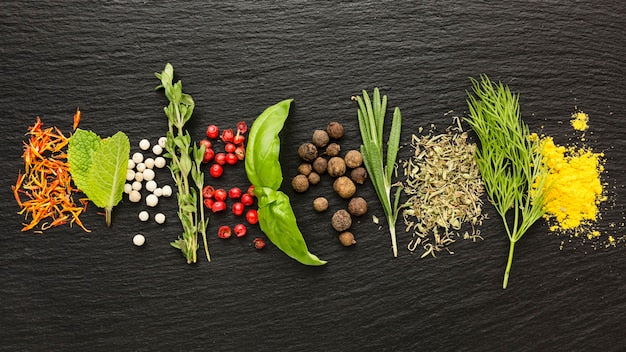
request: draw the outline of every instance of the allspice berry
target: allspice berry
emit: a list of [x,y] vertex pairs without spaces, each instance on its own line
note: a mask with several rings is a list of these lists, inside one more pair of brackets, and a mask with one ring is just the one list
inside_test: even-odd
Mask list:
[[322,157],[319,157],[314,160],[312,167],[319,175],[326,173],[328,163],[326,159]]
[[328,174],[332,177],[337,177],[342,176],[345,174],[346,170],[346,165],[344,159],[340,157],[333,157],[328,161],[327,170]]
[[315,185],[319,183],[320,181],[320,176],[319,174],[315,172],[311,172],[308,176],[308,181],[311,185]]
[[356,187],[354,183],[349,178],[345,176],[341,176],[335,180],[334,185],[333,183],[333,188],[338,195],[343,198],[347,199],[353,196],[356,191]]
[[323,130],[315,130],[312,137],[312,141],[315,146],[320,147],[325,147],[329,142],[329,136],[327,132]]
[[358,184],[363,184],[367,178],[367,172],[365,168],[363,167],[358,167],[354,169],[350,172],[350,177],[352,181]]
[[293,189],[297,192],[304,192],[308,189],[309,185],[309,181],[307,177],[307,176],[300,174],[298,175],[292,179],[292,185]]
[[298,170],[299,173],[304,175],[307,176],[311,173],[312,169],[312,168],[311,164],[307,163],[303,163],[299,165]]
[[355,197],[350,200],[350,201],[348,205],[348,212],[354,216],[360,216],[364,215],[367,211],[367,203],[365,199],[361,197]]
[[311,143],[304,143],[299,147],[298,152],[299,157],[303,160],[309,162],[311,162],[317,158],[317,150],[316,146]]
[[354,236],[351,232],[345,231],[347,232],[342,232],[338,237],[340,242],[343,246],[348,247],[353,245],[357,243],[356,242],[354,238]]
[[363,162],[363,158],[361,154],[358,150],[350,150],[344,157],[346,165],[350,168],[355,168],[361,166]]
[[327,132],[330,138],[336,139],[340,139],[344,134],[344,128],[340,123],[336,122],[330,122],[327,127]]
[[332,226],[336,231],[340,232],[345,231],[351,227],[352,223],[351,216],[346,210],[342,209],[335,212],[332,217],[331,222]]
[[316,212],[323,212],[327,210],[328,208],[328,200],[324,197],[317,197],[313,202],[313,207]]
[[339,144],[335,143],[330,143],[326,148],[326,149],[325,153],[330,157],[338,156],[340,152],[341,148]]

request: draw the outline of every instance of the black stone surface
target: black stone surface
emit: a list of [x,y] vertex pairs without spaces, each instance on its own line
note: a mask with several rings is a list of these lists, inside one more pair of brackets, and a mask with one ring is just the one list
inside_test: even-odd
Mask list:
[[[266,107],[288,97],[296,101],[282,134],[282,161],[285,180],[295,176],[297,145],[309,139],[311,132],[334,119],[345,124],[348,133],[342,142],[344,150],[359,147],[356,108],[349,96],[378,85],[389,98],[390,106],[401,107],[405,121],[401,142],[406,145],[419,126],[437,125],[442,131],[451,121],[448,110],[463,116],[468,77],[486,73],[520,93],[523,118],[533,130],[554,136],[558,143],[572,143],[580,137],[568,125],[569,116],[578,107],[590,115],[586,144],[605,153],[608,202],[603,206],[602,233],[624,235],[625,111],[626,6],[623,1],[534,1],[506,2],[426,1],[422,2],[204,1],[160,2],[132,1],[7,1],[0,2],[0,99],[3,143],[0,217],[4,228],[0,237],[0,351],[306,351],[621,351],[625,349],[626,259],[623,244],[609,251],[550,235],[544,223],[536,224],[517,246],[508,290],[500,289],[509,244],[494,211],[482,229],[485,240],[477,243],[459,242],[452,247],[457,254],[422,260],[404,250],[410,236],[400,231],[400,257],[392,258],[388,233],[371,222],[371,215],[382,217],[381,208],[371,201],[369,213],[353,226],[359,244],[349,250],[339,246],[325,214],[313,214],[309,204],[317,194],[329,194],[332,209],[340,209],[344,203],[331,195],[329,178],[304,195],[295,195],[284,181],[310,250],[330,263],[322,268],[309,268],[290,259],[270,244],[261,252],[251,248],[252,237],[262,236],[257,227],[244,239],[219,240],[214,234],[219,224],[235,224],[230,215],[212,217],[209,241],[214,260],[190,265],[168,244],[180,234],[173,197],[156,208],[168,216],[166,225],[139,222],[136,215],[142,207],[124,200],[116,209],[110,229],[92,205],[83,219],[93,233],[63,226],[40,235],[20,232],[21,222],[10,188],[23,164],[20,158],[25,129],[40,115],[46,124],[70,131],[72,113],[78,105],[83,113],[82,127],[107,136],[121,129],[129,135],[135,152],[140,138],[155,140],[166,130],[163,93],[154,91],[157,81],[152,74],[171,61],[186,90],[196,99],[196,111],[188,127],[194,139],[200,139],[209,123],[229,128],[242,119],[250,123]],[[242,166],[228,170],[217,184],[247,186]],[[137,231],[146,234],[148,244],[138,249],[130,241]],[[374,192],[369,183],[357,192],[373,201]],[[166,172],[160,172],[159,181],[172,183]]]

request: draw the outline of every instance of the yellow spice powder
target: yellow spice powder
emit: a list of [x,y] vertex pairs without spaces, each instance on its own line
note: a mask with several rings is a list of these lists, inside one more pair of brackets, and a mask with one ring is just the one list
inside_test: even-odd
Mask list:
[[588,115],[581,111],[577,112],[572,115],[570,123],[574,129],[580,131],[584,131],[588,129]]
[[604,169],[601,158],[603,157],[603,153],[594,153],[590,150],[582,148],[578,149],[573,147],[567,148],[556,145],[551,137],[543,137],[541,141],[543,156],[543,161],[551,171],[548,176],[547,183],[550,187],[546,197],[545,207],[546,213],[544,218],[556,220],[556,224],[550,227],[551,231],[575,229],[582,224],[595,221],[598,213],[598,205],[607,199],[603,194],[603,188],[601,183],[600,176]]

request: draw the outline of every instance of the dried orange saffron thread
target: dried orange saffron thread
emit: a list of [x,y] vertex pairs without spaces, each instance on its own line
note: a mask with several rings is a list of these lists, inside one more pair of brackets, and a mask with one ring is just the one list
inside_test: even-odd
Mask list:
[[[41,223],[39,230],[43,231],[52,227],[68,223],[75,223],[87,232],[91,232],[80,221],[79,216],[85,209],[89,200],[85,198],[79,199],[79,205],[75,201],[73,196],[78,190],[72,186],[66,154],[62,149],[70,142],[57,127],[42,129],[42,121],[37,117],[36,123],[28,129],[26,134],[30,136],[28,143],[24,142],[24,151],[23,156],[25,172],[19,174],[16,183],[12,188],[15,199],[21,209],[18,213],[25,215],[25,222],[22,231],[27,231],[34,228]],[[74,119],[74,130],[80,121],[80,110],[77,109]],[[25,196],[26,200],[22,200]]]

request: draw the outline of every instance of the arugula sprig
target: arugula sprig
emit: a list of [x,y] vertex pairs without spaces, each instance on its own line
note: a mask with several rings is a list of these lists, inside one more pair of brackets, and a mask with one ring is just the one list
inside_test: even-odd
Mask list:
[[[399,202],[402,186],[392,184],[392,175],[394,171],[400,140],[402,119],[399,107],[394,108],[393,117],[387,145],[386,164],[384,160],[383,130],[387,105],[387,96],[383,95],[381,100],[379,89],[375,87],[371,100],[366,90],[362,91],[363,96],[352,97],[358,104],[358,119],[361,136],[363,143],[360,148],[364,163],[372,181],[374,188],[383,208],[389,228],[392,244],[393,255],[397,258],[397,243],[395,226],[400,206]],[[393,185],[397,187],[395,193],[393,203],[391,193]]]
[[477,135],[481,145],[475,156],[489,199],[501,217],[510,242],[509,253],[503,281],[503,288],[507,287],[516,242],[522,237],[533,223],[542,217],[547,188],[546,181],[548,170],[542,162],[542,156],[538,140],[530,138],[529,127],[521,120],[518,94],[512,94],[509,88],[501,83],[493,84],[486,75],[480,75],[480,81],[470,78],[475,96],[468,92],[469,117],[465,119]]
[[[162,82],[156,89],[163,88],[169,101],[169,105],[163,108],[168,120],[167,142],[165,146],[166,152],[165,157],[172,159],[168,167],[177,186],[178,212],[183,228],[183,235],[170,244],[180,250],[186,258],[188,263],[196,262],[196,254],[198,247],[198,234],[202,234],[207,261],[211,261],[206,236],[206,230],[209,219],[205,220],[201,194],[204,183],[204,175],[201,170],[201,164],[205,150],[204,146],[199,146],[191,142],[191,138],[188,132],[184,130],[184,125],[191,118],[195,104],[191,96],[182,92],[182,81],[173,82],[174,76],[173,66],[168,62],[163,71],[154,75]],[[189,181],[190,174],[194,184]]]

